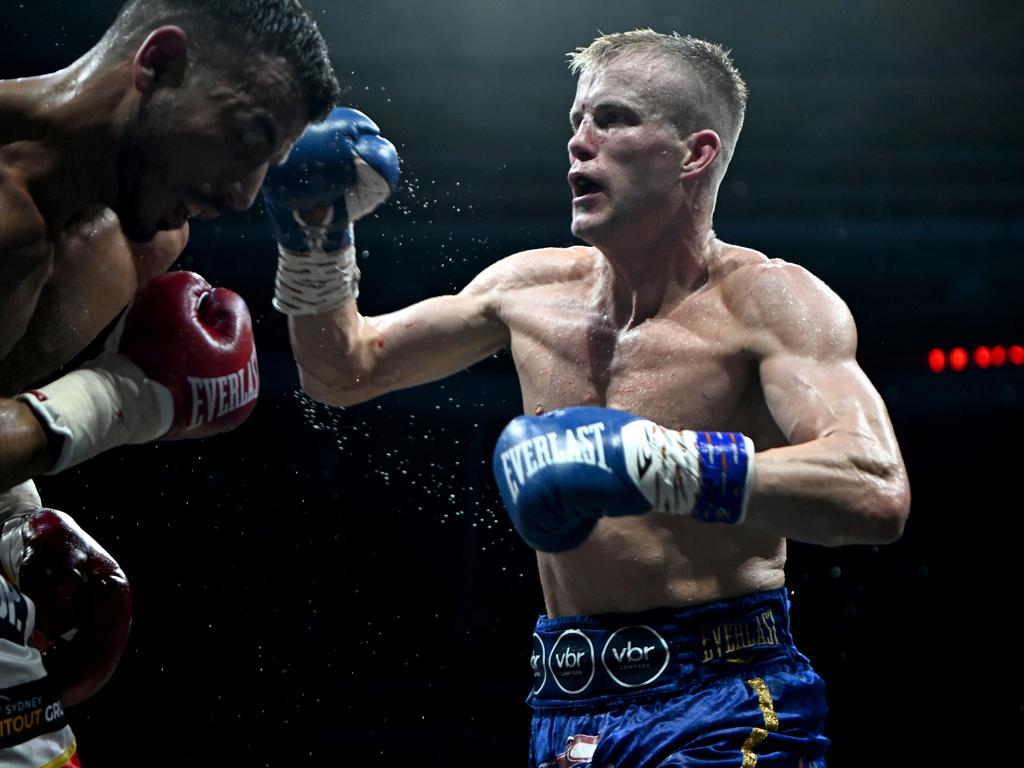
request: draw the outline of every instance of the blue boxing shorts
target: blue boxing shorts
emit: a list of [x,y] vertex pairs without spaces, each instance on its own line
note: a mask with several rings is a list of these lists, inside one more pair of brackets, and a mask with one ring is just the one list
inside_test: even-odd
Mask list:
[[530,661],[535,681],[527,701],[533,709],[530,767],[652,768],[656,766],[703,767],[823,768],[828,739],[822,734],[825,714],[824,683],[793,644],[789,626],[789,603],[785,588],[682,608],[658,609],[636,613],[538,619]]

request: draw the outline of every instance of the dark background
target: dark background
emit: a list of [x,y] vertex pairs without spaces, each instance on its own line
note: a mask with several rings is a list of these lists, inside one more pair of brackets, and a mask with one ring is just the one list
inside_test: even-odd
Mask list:
[[[1018,591],[1021,521],[1018,438],[1024,425],[1024,368],[932,374],[924,361],[931,346],[1024,343],[1022,284],[1022,5],[1008,2],[654,2],[501,1],[312,2],[351,104],[367,111],[397,145],[404,161],[404,185],[393,201],[356,229],[363,262],[361,308],[370,315],[460,287],[487,264],[518,249],[571,243],[565,147],[574,85],[563,53],[603,32],[646,26],[692,33],[730,46],[752,90],[746,127],[719,202],[715,227],[721,237],[803,265],[829,283],[851,306],[860,328],[860,360],[889,405],[913,482],[913,513],[904,539],[891,546],[826,549],[792,544],[787,568],[797,640],[828,682],[832,766],[921,765],[969,746],[975,765],[1011,759],[1022,722]],[[116,556],[133,580],[136,604],[131,645],[113,681],[95,699],[70,711],[84,765],[524,765],[527,733],[528,641],[534,615],[543,609],[532,555],[509,528],[488,470],[492,441],[520,406],[511,359],[502,354],[450,379],[342,411],[313,406],[298,395],[282,317],[268,307],[276,253],[259,209],[196,225],[181,264],[244,294],[255,315],[264,387],[256,414],[238,431],[209,441],[123,448],[39,485],[46,503],[70,512]],[[113,19],[118,2],[2,2],[0,77],[52,72],[84,52]]]

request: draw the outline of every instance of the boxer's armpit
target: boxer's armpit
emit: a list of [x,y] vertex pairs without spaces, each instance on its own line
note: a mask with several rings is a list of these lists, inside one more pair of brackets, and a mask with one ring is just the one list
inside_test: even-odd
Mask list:
[[8,255],[39,244],[46,236],[46,223],[28,191],[5,169],[0,166],[0,263],[6,262]]
[[45,223],[28,194],[0,176],[0,320],[0,359],[4,358],[24,332],[35,309],[41,290],[53,268],[52,250],[47,242]]

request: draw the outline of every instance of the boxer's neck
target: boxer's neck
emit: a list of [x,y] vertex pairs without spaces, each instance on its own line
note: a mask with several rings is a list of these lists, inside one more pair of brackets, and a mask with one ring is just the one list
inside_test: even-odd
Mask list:
[[607,272],[600,280],[600,292],[610,308],[609,317],[617,327],[624,329],[635,327],[646,320],[669,311],[682,299],[700,289],[707,283],[715,238],[708,219],[700,217],[689,224],[671,228],[664,237],[620,246],[602,246],[598,248],[608,266]]

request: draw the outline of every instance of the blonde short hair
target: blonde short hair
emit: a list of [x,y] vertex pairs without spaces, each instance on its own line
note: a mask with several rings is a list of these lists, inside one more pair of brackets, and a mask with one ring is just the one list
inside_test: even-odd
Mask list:
[[717,44],[688,35],[658,33],[650,29],[638,29],[632,31],[600,35],[591,43],[568,54],[570,71],[577,75],[603,67],[613,60],[623,56],[656,57],[676,66],[688,82],[684,92],[667,94],[671,99],[677,128],[684,136],[708,127],[720,135],[723,145],[723,170],[731,158],[744,120],[748,91],[746,84],[730,56],[730,51]]

